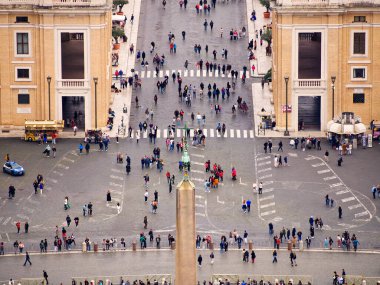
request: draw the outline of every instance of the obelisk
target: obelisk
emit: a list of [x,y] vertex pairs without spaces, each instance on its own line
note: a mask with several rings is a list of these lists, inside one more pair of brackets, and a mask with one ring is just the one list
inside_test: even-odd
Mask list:
[[195,237],[196,239],[195,224],[195,186],[190,180],[187,170],[190,163],[190,159],[188,154],[186,142],[183,157],[181,158],[185,165],[184,170],[184,176],[182,181],[177,185],[176,194],[176,269],[175,284],[186,285],[194,285],[197,283],[196,252]]

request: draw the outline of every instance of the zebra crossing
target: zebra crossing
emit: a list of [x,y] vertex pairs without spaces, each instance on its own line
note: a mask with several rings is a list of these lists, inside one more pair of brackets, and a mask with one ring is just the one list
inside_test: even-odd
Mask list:
[[[219,70],[213,71],[207,71],[206,69],[200,70],[199,69],[195,70],[179,70],[174,69],[170,70],[160,70],[158,73],[154,70],[147,70],[135,71],[135,74],[138,75],[141,79],[152,78],[163,78],[166,76],[171,77],[173,73],[178,74],[180,74],[180,76],[185,78],[188,77],[193,78],[191,77],[201,78],[199,77],[226,78],[232,78],[231,73],[227,73],[226,71],[223,75],[223,73],[218,71]],[[239,78],[242,78],[243,73],[242,69],[239,73]],[[246,79],[250,78],[250,76],[249,72],[246,72]]]
[[[356,196],[344,183],[336,174],[321,158],[314,156],[309,156],[304,159],[313,163],[312,167],[316,169],[317,174],[321,176],[325,176],[327,177],[322,177],[325,182],[328,183],[330,189],[329,196],[335,200],[337,205],[338,204],[343,207],[348,209],[345,215],[353,217],[353,222],[360,221],[368,221],[372,218],[372,214],[370,212],[360,200]],[[319,163],[315,163],[316,159],[320,161]]]
[[[222,134],[218,132],[214,129],[203,129],[203,134],[204,134],[206,138],[215,138],[213,137],[219,138],[223,137],[224,138],[249,139],[253,139],[254,137],[254,131],[252,130],[241,130],[237,129],[237,130],[233,129],[225,130],[227,131],[223,134]],[[169,130],[167,129],[157,129],[156,133],[156,137],[157,139],[164,138],[164,139],[172,137],[177,138],[181,138],[186,135],[186,131],[182,129],[176,129],[176,131],[169,134]],[[141,132],[140,138],[147,139],[148,137],[148,130]],[[136,136],[135,132],[132,132],[131,137],[131,138],[135,138]]]

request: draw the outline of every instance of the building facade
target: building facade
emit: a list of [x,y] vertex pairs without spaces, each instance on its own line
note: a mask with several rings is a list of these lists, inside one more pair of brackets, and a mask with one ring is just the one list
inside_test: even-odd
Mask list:
[[110,98],[111,74],[111,52],[112,0],[2,0],[0,6],[0,125],[15,126],[22,126],[25,120],[65,120],[66,126],[70,126],[74,123],[82,130],[106,125]]
[[[273,96],[277,125],[280,130],[284,130],[286,126],[286,110],[288,115],[288,130],[293,131],[302,128],[306,130],[318,130],[325,131],[327,122],[343,112],[352,112],[361,117],[363,122],[368,125],[372,119],[380,120],[380,0],[277,0],[273,12],[273,66],[272,70],[273,86]],[[288,107],[286,107],[286,94],[288,98]]]

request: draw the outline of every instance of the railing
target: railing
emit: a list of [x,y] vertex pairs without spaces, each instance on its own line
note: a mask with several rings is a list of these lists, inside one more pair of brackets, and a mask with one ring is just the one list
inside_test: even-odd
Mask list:
[[365,6],[380,5],[380,0],[278,0],[275,2],[279,5],[286,6],[296,6],[300,5],[305,6],[305,5],[310,6],[330,6],[328,5],[334,6],[338,5],[355,6]]
[[88,88],[89,86],[89,81],[87,80],[65,79],[61,79],[63,80],[57,80],[57,88]]
[[299,80],[294,80],[294,88],[325,88],[325,80],[315,79],[297,79]]
[[[152,285],[155,280],[160,284],[164,284],[165,280],[168,284],[172,284],[172,275],[170,274],[150,274],[148,275],[128,275],[106,276],[100,276],[78,277],[72,277],[72,279],[76,281],[76,284],[80,284],[80,283],[84,284],[86,280],[89,282],[93,280],[95,284],[99,284],[99,281],[102,281],[102,284],[119,284],[121,280],[132,282],[136,280],[140,280],[144,282],[145,282],[149,281]],[[107,279],[109,283],[106,282]]]
[[103,6],[107,4],[107,0],[0,0],[0,6],[1,4],[10,5],[32,5],[49,7],[54,6]]
[[[311,275],[258,275],[260,274],[254,275],[247,275],[227,274],[213,274],[212,277],[212,282],[213,282],[220,279],[224,281],[226,278],[231,284],[235,285],[239,281],[245,280],[246,282],[248,279],[253,280],[259,282],[262,280],[265,282],[271,282],[272,284],[278,284],[278,282],[282,280],[286,283],[287,285],[290,280],[294,281],[290,284],[299,284],[299,282],[302,282],[302,284],[313,284],[312,277]],[[276,282],[277,279],[277,283]]]

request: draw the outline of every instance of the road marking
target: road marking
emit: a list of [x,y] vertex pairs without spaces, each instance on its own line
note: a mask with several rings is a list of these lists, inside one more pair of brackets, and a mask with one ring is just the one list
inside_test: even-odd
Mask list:
[[261,205],[260,206],[261,209],[270,207],[275,206],[275,202],[272,202],[272,203]]
[[149,71],[151,70],[147,71],[147,78],[150,78],[151,76],[151,71]]
[[58,176],[63,176],[63,173],[59,172],[55,170],[51,171],[55,174],[60,175]]
[[184,70],[184,77],[188,77],[188,70]]
[[64,156],[63,159],[64,160],[74,163],[75,161],[75,160],[67,158]]
[[145,71],[144,70],[140,72],[140,76],[141,78],[145,78]]
[[58,163],[57,166],[58,167],[66,169],[66,170],[69,169],[69,166],[66,166],[60,163]]
[[148,132],[147,131],[143,131],[143,138],[147,138],[148,134]]
[[163,131],[163,137],[166,138],[167,138],[168,131],[169,130],[165,129]]
[[160,70],[159,73],[159,77],[163,77],[163,70]]
[[267,200],[274,199],[274,195],[272,195],[262,198],[259,199],[260,202]]
[[272,168],[264,168],[266,169],[261,169],[256,172],[260,173],[272,170]]
[[273,214],[277,213],[276,212],[275,210],[270,210],[272,211],[269,211],[261,213],[261,216],[265,216]]
[[264,162],[258,163],[258,166],[263,166],[264,165],[271,164],[271,161],[268,161]]
[[161,136],[161,131],[159,128],[156,132],[156,138],[160,138]]
[[210,137],[214,137],[214,129],[210,129]]
[[195,161],[191,161],[191,165],[199,165],[204,166],[204,163],[197,162]]
[[202,75],[204,77],[206,77],[207,76],[206,71],[207,70],[203,70]]
[[207,137],[207,129],[204,129],[203,132],[204,136]]
[[216,135],[219,139],[221,136],[219,131],[216,131]]
[[177,138],[180,138],[181,136],[181,131],[182,130],[178,129],[177,128],[176,133]]
[[123,181],[125,179],[123,177],[112,175],[110,175],[110,178]]
[[366,211],[359,213],[355,214],[355,218],[360,217],[367,215],[369,215],[368,211]]
[[232,129],[230,129],[230,137],[233,138],[234,138],[234,130]]
[[[283,218],[281,217],[276,217],[272,219],[274,222],[278,222],[283,220]],[[325,225],[324,224],[324,226],[325,226]]]
[[191,169],[191,172],[194,173],[199,173],[203,174],[204,172],[203,171]]
[[296,153],[288,153],[288,156],[293,157],[298,157],[298,154]]
[[239,138],[241,137],[241,131],[239,129],[236,131],[237,133],[236,137]]
[[197,178],[193,177],[189,180],[199,181],[200,182],[204,182],[204,180],[200,178]]
[[306,160],[313,160],[317,158],[313,156],[309,156],[304,159]]
[[350,197],[340,200],[344,203],[349,202],[355,200],[355,197]]
[[123,185],[121,184],[119,184],[111,182],[108,184],[111,186],[119,187],[123,187]]
[[331,177],[327,177],[323,178],[325,181],[332,180],[338,178],[335,176],[329,176]]
[[272,174],[267,174],[269,175],[265,175],[258,178],[261,180],[267,178],[272,177]]
[[262,193],[267,193],[275,191],[274,190],[274,188],[267,188],[269,189],[264,189],[263,188]]
[[202,199],[204,199],[204,197],[200,195],[195,195],[195,198]]
[[318,174],[322,174],[327,173],[332,171],[329,169],[325,169],[323,170],[317,171]]
[[58,181],[58,180],[52,178],[48,178],[48,181],[55,183],[59,182]]
[[269,159],[272,157],[270,156],[264,156],[266,157],[262,157],[255,159],[258,161],[267,160],[265,159]]
[[324,163],[320,163],[312,165],[312,167],[318,167],[323,166],[326,164]]
[[199,77],[200,77],[200,70],[197,70],[196,72],[196,76]]
[[349,206],[348,209],[351,210],[361,207],[363,206],[361,204],[357,204],[355,205]]
[[195,204],[195,208],[196,207],[204,208],[206,206],[203,204]]
[[195,213],[195,216],[200,216],[205,217],[207,216],[203,213]]
[[253,130],[250,130],[249,134],[250,132],[250,138],[254,138],[254,134]]
[[275,182],[271,181],[267,181],[263,182],[264,187],[266,185],[272,184]]
[[336,192],[336,195],[339,195],[350,192],[348,189],[344,189],[346,190],[343,190]]
[[225,137],[223,138],[227,138],[228,136],[228,132],[226,131],[223,136]]
[[199,154],[190,153],[191,156],[203,158],[206,156]]
[[190,70],[190,77],[193,77],[194,75],[194,70]]
[[219,196],[217,196],[217,203],[224,204],[225,204],[225,202],[220,200],[219,201]]
[[118,173],[122,173],[122,171],[121,170],[112,168],[111,171],[114,172]]
[[331,184],[330,187],[331,188],[338,187],[344,185],[341,181],[340,183]]
[[247,130],[243,130],[243,137],[246,138],[248,137],[248,131]]

